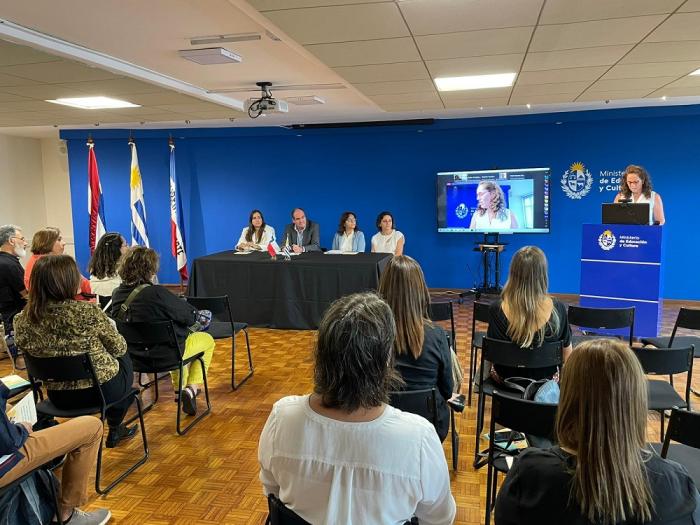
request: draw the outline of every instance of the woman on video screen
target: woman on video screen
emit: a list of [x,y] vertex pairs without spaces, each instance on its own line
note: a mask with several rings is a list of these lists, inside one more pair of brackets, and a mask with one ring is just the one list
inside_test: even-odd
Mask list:
[[514,214],[506,207],[505,196],[503,191],[497,182],[493,181],[481,181],[477,187],[476,194],[478,206],[472,217],[470,224],[470,229],[491,229],[495,230],[514,229],[518,228],[518,223]]

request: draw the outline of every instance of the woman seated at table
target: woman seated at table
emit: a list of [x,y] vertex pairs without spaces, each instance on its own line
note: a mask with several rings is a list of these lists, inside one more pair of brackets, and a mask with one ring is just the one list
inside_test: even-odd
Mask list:
[[252,210],[249,216],[249,225],[243,229],[235,249],[239,251],[252,250],[259,250],[264,251],[270,243],[275,240],[275,232],[274,228],[266,224],[260,210]]
[[395,318],[397,335],[394,344],[394,352],[397,368],[406,384],[407,390],[416,390],[437,387],[438,424],[437,430],[441,442],[447,435],[449,427],[449,408],[446,403],[453,395],[452,358],[446,334],[442,328],[432,323],[428,313],[430,298],[422,270],[416,261],[407,256],[400,255],[392,258],[387,264],[381,276],[378,293],[390,306]]
[[400,411],[388,405],[390,391],[397,386],[397,377],[392,364],[393,344],[396,332],[392,313],[388,305],[371,292],[345,296],[331,304],[320,322],[314,355],[314,394],[285,397],[275,403],[260,437],[259,449],[260,477],[265,494],[273,493],[291,509],[309,523],[342,525],[361,524],[401,524],[416,516],[421,524],[446,525],[454,523],[455,510],[445,456],[432,424],[420,416]]
[[121,257],[128,248],[128,244],[122,235],[117,232],[110,232],[103,235],[98,242],[88,266],[88,270],[90,274],[90,285],[93,293],[105,297],[111,297],[113,290],[122,283],[117,271],[117,265]]
[[675,462],[662,459],[649,448],[647,441],[647,381],[640,363],[631,349],[619,340],[597,339],[580,344],[570,357],[562,373],[561,392],[556,421],[557,446],[547,449],[528,448],[517,457],[504,482],[496,501],[495,525],[550,524],[584,525],[597,524],[700,524],[700,512],[698,491],[686,469]]
[[390,253],[396,255],[402,255],[405,242],[405,238],[403,234],[394,228],[394,222],[392,214],[387,211],[383,211],[378,216],[376,222],[378,233],[373,236],[371,240],[371,251],[378,253]]
[[337,231],[334,236],[331,249],[346,252],[365,252],[365,240],[363,232],[359,230],[355,213],[346,210],[341,216]]
[[[153,249],[135,245],[126,252],[119,265],[119,274],[123,283],[112,293],[112,316],[116,319],[123,317],[132,322],[145,322],[174,321],[175,334],[179,341],[180,347],[184,349],[183,360],[200,352],[204,352],[205,370],[208,370],[214,352],[215,342],[210,334],[200,331],[198,310],[179,298],[163,286],[152,283],[159,269],[159,256]],[[203,376],[199,360],[184,368],[183,384],[187,386],[183,389],[182,408],[187,415],[195,415],[197,410],[196,398],[203,382]],[[179,387],[179,370],[171,372],[172,385],[176,392]],[[131,297],[126,316],[119,315],[120,307]],[[133,297],[131,294],[141,285],[145,285]]]
[[[32,273],[27,306],[14,318],[15,340],[20,350],[38,358],[81,355],[89,353],[107,403],[122,398],[131,388],[133,377],[132,364],[127,352],[126,342],[98,305],[73,299],[82,279],[74,260],[66,255],[48,255],[37,260]],[[48,397],[59,409],[85,408],[100,405],[100,400],[96,397],[90,379],[47,384]],[[132,401],[132,397],[107,409],[106,414],[109,430],[106,444],[108,448],[116,446],[118,442],[135,434],[138,425],[127,427],[123,424],[124,417]]]
[[[544,342],[561,341],[564,362],[572,352],[571,331],[568,321],[566,305],[548,294],[548,279],[547,260],[542,250],[534,246],[525,246],[516,252],[511,261],[508,279],[498,300],[491,303],[489,310],[489,321],[487,336],[494,339],[514,342],[523,349],[537,348]],[[557,368],[526,369],[498,366],[491,368],[491,377],[499,383],[510,377],[528,377],[536,380],[557,377]]]

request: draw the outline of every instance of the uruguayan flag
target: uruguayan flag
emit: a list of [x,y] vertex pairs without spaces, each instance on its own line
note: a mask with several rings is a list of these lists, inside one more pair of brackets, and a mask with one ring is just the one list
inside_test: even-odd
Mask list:
[[140,245],[150,247],[147,231],[146,222],[146,210],[142,179],[138,163],[137,150],[136,145],[134,141],[130,141],[132,153],[130,183],[131,196],[130,200],[131,204],[131,246]]

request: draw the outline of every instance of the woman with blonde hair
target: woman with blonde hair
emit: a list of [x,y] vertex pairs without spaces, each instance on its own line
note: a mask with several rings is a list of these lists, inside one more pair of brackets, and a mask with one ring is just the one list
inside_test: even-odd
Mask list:
[[507,208],[504,191],[496,181],[481,181],[477,187],[476,193],[477,201],[477,209],[472,216],[470,223],[470,229],[489,229],[498,230],[519,228],[516,216]]
[[[564,362],[572,351],[570,327],[568,321],[566,305],[548,294],[548,279],[547,260],[542,250],[534,246],[525,246],[516,252],[511,261],[508,279],[503,289],[500,299],[490,304],[487,336],[494,339],[514,342],[523,349],[537,348],[545,342],[562,341]],[[534,379],[552,378],[557,372],[557,368],[533,369],[526,369],[498,366],[491,370],[492,379],[500,383],[509,377],[528,377]]]
[[573,525],[606,524],[699,524],[700,520],[697,489],[685,469],[676,463],[662,459],[647,448],[646,435],[647,413],[647,384],[641,365],[631,349],[619,340],[597,339],[579,345],[568,361],[561,377],[561,393],[556,424],[558,446],[545,450],[531,448],[520,455],[506,478],[497,499],[495,521],[497,525],[555,523]]
[[446,404],[453,394],[452,360],[446,333],[442,328],[432,323],[429,316],[430,297],[421,267],[413,258],[403,255],[396,255],[388,262],[381,276],[378,293],[390,306],[396,321],[396,339],[394,343],[394,352],[397,368],[406,384],[406,390],[416,390],[437,387],[438,422],[437,431],[441,441],[447,436],[449,425],[449,408]]

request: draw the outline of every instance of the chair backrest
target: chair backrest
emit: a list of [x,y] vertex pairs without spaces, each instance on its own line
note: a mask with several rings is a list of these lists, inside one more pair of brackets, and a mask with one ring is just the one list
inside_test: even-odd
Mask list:
[[310,524],[290,509],[278,498],[273,494],[268,494],[268,504],[269,514],[266,523],[272,525],[310,525]]
[[233,323],[233,320],[230,307],[230,303],[228,295],[221,296],[199,297],[186,297],[187,302],[195,308],[199,310],[208,310],[212,312],[213,319],[217,321],[228,322]]
[[453,303],[449,300],[444,302],[431,302],[429,306],[429,316],[432,321],[450,321],[451,331],[451,343],[456,349],[455,337],[456,339],[455,319],[454,321]]
[[471,337],[472,345],[474,344],[476,329],[476,322],[489,323],[489,313],[490,303],[479,301],[474,301],[473,306],[472,318],[471,331]]
[[562,344],[560,341],[552,342],[546,342],[539,347],[533,348],[522,348],[518,345],[510,341],[503,341],[487,337],[484,337],[482,352],[482,361],[488,361],[495,365],[517,368],[529,369],[546,368],[560,366],[562,365]]
[[700,330],[700,309],[694,309],[683,307],[681,307],[678,314],[671,336],[669,346],[673,346],[673,339],[676,337],[677,328],[695,330]]
[[421,416],[430,421],[437,429],[438,420],[436,387],[428,389],[412,390],[394,391],[390,393],[390,405],[405,412],[416,414]]
[[686,372],[692,372],[694,348],[692,345],[685,348],[670,348],[666,349],[658,348],[634,348],[632,349],[639,360],[645,373],[651,375],[671,375]]
[[101,309],[104,309],[109,304],[112,299],[112,296],[98,295],[97,297]]
[[92,388],[104,404],[104,399],[94,367],[88,353],[71,356],[43,357],[37,357],[25,352],[24,357],[27,371],[35,396],[39,393],[40,383],[45,384],[49,382],[66,382],[84,380],[92,381]]
[[493,423],[509,428],[514,431],[535,435],[555,441],[555,426],[556,414],[558,406],[555,404],[541,403],[529,400],[506,396],[494,390],[492,401],[492,419]]
[[661,456],[665,458],[671,441],[673,441],[695,448],[700,449],[700,413],[694,412],[688,410],[673,408],[667,429],[661,453]]
[[183,353],[176,335],[174,322],[170,320],[155,322],[131,322],[117,321],[117,329],[126,340],[129,354],[136,372],[151,373],[159,371],[166,371],[178,369]]
[[568,310],[568,319],[570,324],[580,327],[592,329],[603,329],[607,330],[616,329],[629,328],[629,344],[633,339],[633,332],[635,307],[617,308],[598,308],[569,305]]

